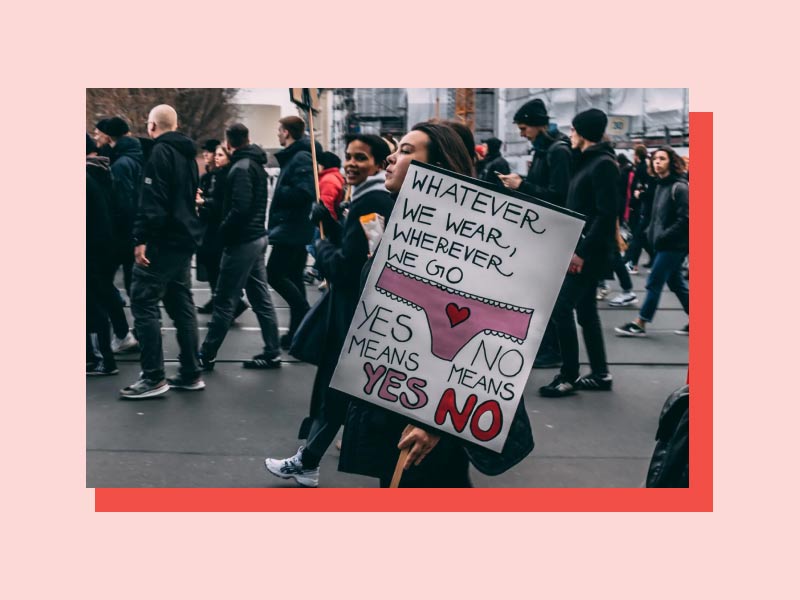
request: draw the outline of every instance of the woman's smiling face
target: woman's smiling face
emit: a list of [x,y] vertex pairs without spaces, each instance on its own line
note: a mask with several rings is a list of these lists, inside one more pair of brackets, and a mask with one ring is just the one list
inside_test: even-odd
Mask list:
[[345,155],[344,169],[346,181],[349,185],[354,186],[361,184],[370,176],[377,174],[381,169],[381,165],[377,165],[373,156],[370,146],[359,140],[353,140],[348,144]]

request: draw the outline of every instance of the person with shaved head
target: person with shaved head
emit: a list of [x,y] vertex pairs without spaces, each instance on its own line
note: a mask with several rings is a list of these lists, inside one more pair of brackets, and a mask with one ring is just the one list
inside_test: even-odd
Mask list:
[[[167,105],[158,105],[149,112],[147,130],[154,144],[144,170],[139,204],[134,224],[135,261],[131,293],[131,306],[141,350],[141,374],[139,380],[121,390],[121,396],[130,400],[160,396],[170,389],[199,390],[205,388],[198,359],[198,340],[197,319],[191,289],[190,262],[203,237],[204,228],[195,208],[195,195],[200,180],[196,160],[197,149],[193,141],[177,131],[178,119],[175,109]],[[175,325],[179,347],[180,368],[177,377],[165,378],[161,332],[160,300]]]

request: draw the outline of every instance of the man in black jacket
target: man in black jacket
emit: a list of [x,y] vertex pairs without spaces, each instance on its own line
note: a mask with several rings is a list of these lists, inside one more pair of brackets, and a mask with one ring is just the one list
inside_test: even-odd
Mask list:
[[[120,391],[123,398],[138,399],[163,395],[170,387],[197,391],[205,387],[198,362],[198,336],[196,315],[191,289],[190,261],[203,236],[203,227],[196,212],[195,201],[199,180],[195,142],[177,131],[177,113],[169,105],[158,105],[150,111],[147,124],[148,133],[155,143],[145,168],[140,200],[134,224],[135,262],[133,273],[131,305],[141,349],[142,373],[139,380]],[[159,304],[160,300],[175,324],[180,352],[180,370],[178,376],[165,381]]]
[[[139,140],[131,135],[128,124],[123,118],[116,116],[101,121],[97,125],[98,129],[108,137],[110,150],[111,169],[114,185],[112,216],[115,238],[115,243],[112,252],[114,265],[108,275],[112,286],[117,269],[122,265],[125,290],[130,299],[134,257],[132,232],[135,213],[141,186],[142,171],[144,157]],[[135,349],[138,343],[130,331],[126,320],[122,318],[112,318],[112,324],[115,336],[111,343],[114,353],[124,352]],[[121,306],[118,312],[122,313]]]
[[107,157],[98,157],[95,142],[86,134],[86,292],[87,376],[112,375],[119,373],[111,346],[109,323],[109,313],[112,309],[120,309],[118,299],[113,297],[115,290],[113,283],[109,284],[107,276],[112,259],[114,236],[111,214],[112,178]]
[[[612,145],[602,141],[607,124],[607,115],[598,109],[590,109],[579,114],[574,118],[571,139],[572,147],[580,152],[569,188],[566,207],[585,216],[586,220],[582,234],[572,258],[553,311],[552,319],[556,326],[563,362],[560,372],[551,383],[540,388],[540,394],[549,397],[559,397],[571,394],[577,389],[590,390],[611,390],[612,378],[608,371],[603,337],[596,301],[596,287],[599,280],[608,276],[616,240],[616,221],[619,171]],[[588,376],[579,377],[579,351],[574,312],[581,327],[592,371]]]
[[549,127],[549,118],[544,103],[539,99],[534,99],[523,105],[514,115],[514,122],[520,130],[520,135],[531,142],[535,151],[527,177],[524,181],[518,174],[511,174],[500,178],[503,184],[507,187],[563,207],[566,201],[572,172],[572,153],[568,139],[556,129],[551,131]]
[[267,207],[267,176],[264,168],[268,157],[260,147],[249,142],[249,130],[242,124],[237,123],[230,126],[226,131],[227,148],[232,152],[232,165],[224,181],[225,191],[219,234],[224,247],[216,289],[212,317],[200,356],[203,369],[213,370],[216,355],[234,318],[242,288],[246,289],[248,298],[258,319],[264,344],[264,352],[244,363],[243,367],[268,369],[281,367],[276,313],[269,294],[265,264],[267,233],[264,226]]
[[506,159],[502,156],[501,150],[503,142],[494,136],[483,141],[487,148],[487,154],[482,162],[482,166],[477,174],[480,179],[487,182],[498,186],[503,185],[497,174],[506,175],[510,175],[510,166]]
[[[281,346],[287,350],[296,330],[309,308],[306,296],[303,277],[307,256],[306,246],[311,243],[313,236],[313,226],[308,219],[309,212],[316,196],[313,174],[310,139],[304,136],[305,123],[300,117],[290,116],[279,120],[278,135],[280,144],[284,149],[274,154],[281,168],[270,207],[268,229],[269,243],[273,246],[267,267],[270,286],[288,302],[291,314],[289,332],[281,338]],[[318,146],[317,155],[323,151]]]
[[[534,154],[528,174],[524,181],[518,174],[498,177],[506,187],[563,207],[565,205],[571,177],[573,156],[569,140],[556,129],[551,131],[549,127],[549,118],[543,100],[533,99],[522,106],[514,115],[514,122],[518,127],[521,135],[533,144]],[[553,321],[548,324],[533,366],[537,368],[547,368],[561,366],[561,354]]]

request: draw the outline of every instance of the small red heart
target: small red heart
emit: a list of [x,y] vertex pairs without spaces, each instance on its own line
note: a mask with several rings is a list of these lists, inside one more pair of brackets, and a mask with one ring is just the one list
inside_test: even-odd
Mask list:
[[446,307],[446,312],[452,328],[468,319],[470,315],[470,309],[466,307],[460,308],[454,303],[449,303]]

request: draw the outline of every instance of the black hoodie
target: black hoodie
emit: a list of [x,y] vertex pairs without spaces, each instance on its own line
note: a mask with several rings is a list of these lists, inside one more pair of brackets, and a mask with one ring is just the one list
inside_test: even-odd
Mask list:
[[662,251],[689,252],[689,194],[688,183],[684,175],[672,175],[656,181],[651,220],[647,232],[648,240],[656,252]]
[[230,246],[252,241],[266,235],[265,227],[267,203],[267,177],[265,169],[267,155],[258,145],[251,144],[235,150],[231,159],[232,164],[224,182],[225,190],[222,222],[219,230],[224,246]]
[[[271,244],[307,245],[311,242],[314,228],[308,218],[312,203],[316,200],[311,151],[310,138],[304,137],[274,155],[281,168],[269,211],[269,240]],[[323,152],[321,146],[317,143],[317,156]]]
[[197,214],[195,200],[199,179],[194,142],[183,134],[176,132],[168,132],[157,137],[144,169],[141,195],[134,226],[134,244],[152,244],[194,251],[202,240],[204,227]]
[[533,144],[535,151],[529,172],[525,180],[520,184],[518,191],[563,207],[565,203],[571,179],[573,155],[569,139],[558,131],[551,134],[542,133],[535,139]]
[[616,226],[619,170],[612,145],[604,142],[589,147],[580,154],[575,165],[575,172],[570,183],[567,199],[566,207],[585,216],[586,220],[582,235],[574,253],[585,260],[583,270],[592,276],[605,277],[610,270],[613,252],[616,242]]
[[87,269],[104,265],[111,260],[112,247],[114,236],[110,211],[112,192],[112,180],[108,157],[87,157],[86,162],[86,253]]
[[111,160],[111,170],[114,180],[114,188],[116,205],[114,211],[114,223],[118,238],[128,245],[132,242],[132,229],[141,187],[142,173],[144,158],[140,142],[136,137],[124,136],[117,141],[112,151]]

